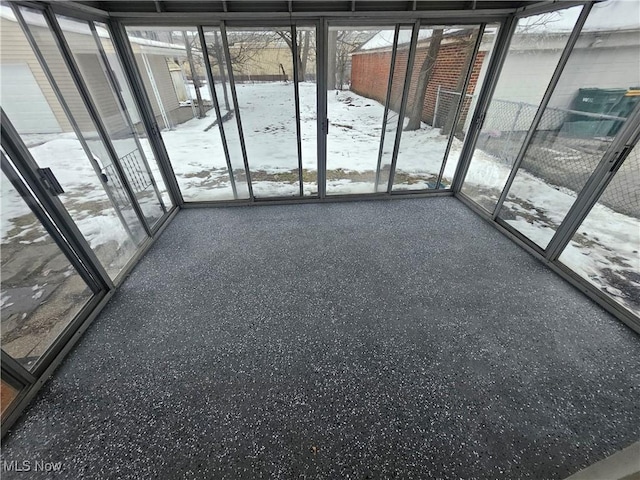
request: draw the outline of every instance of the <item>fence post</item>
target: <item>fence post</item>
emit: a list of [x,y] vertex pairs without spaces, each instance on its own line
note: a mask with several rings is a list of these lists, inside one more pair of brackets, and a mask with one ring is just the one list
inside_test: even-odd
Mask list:
[[439,106],[440,97],[441,89],[441,85],[438,85],[435,103],[433,120],[432,121],[432,127],[435,128],[437,127],[436,122],[437,118],[437,114]]

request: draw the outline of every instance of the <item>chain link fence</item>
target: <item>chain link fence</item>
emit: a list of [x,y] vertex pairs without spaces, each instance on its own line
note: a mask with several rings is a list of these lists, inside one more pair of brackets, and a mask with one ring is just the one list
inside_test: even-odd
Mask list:
[[[441,128],[443,134],[451,131],[456,111],[460,102],[460,97],[461,93],[444,89],[438,86],[436,94],[433,119],[431,124],[435,128]],[[466,94],[460,116],[457,122],[455,134],[458,139],[463,140],[466,132],[465,124],[472,104],[476,96],[470,94]]]
[[640,144],[636,144],[621,167],[605,190],[599,201],[607,205],[624,205],[628,211],[627,214],[640,219]]
[[[568,189],[579,194],[626,118],[615,116],[548,107],[543,115],[522,162],[522,169],[556,187]],[[538,109],[538,105],[494,98],[490,105],[476,147],[503,164],[512,167],[519,153],[525,137]],[[640,218],[640,208],[638,182],[640,175],[640,156],[637,152],[626,159],[624,168],[618,172],[611,185],[601,197],[600,202],[620,213]],[[460,93],[440,89],[434,117],[434,127],[444,127],[447,118],[451,117],[451,106],[457,106]],[[456,136],[464,139],[466,117],[475,99],[471,95],[467,95],[462,115],[456,129]]]

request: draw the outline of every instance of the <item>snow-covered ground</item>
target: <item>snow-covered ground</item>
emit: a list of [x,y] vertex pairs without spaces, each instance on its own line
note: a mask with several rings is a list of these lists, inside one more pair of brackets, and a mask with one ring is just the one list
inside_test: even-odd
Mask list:
[[[247,156],[254,194],[258,197],[299,195],[297,139],[293,83],[274,82],[272,83],[240,84],[236,85]],[[210,127],[216,118],[214,110],[209,110],[205,119],[196,118],[179,125],[175,129],[162,131],[162,135],[184,198],[188,201],[205,201],[234,199],[219,126]],[[316,118],[315,83],[300,83],[300,97],[302,152],[305,194],[309,195],[317,191],[315,178],[317,174],[316,143]],[[235,115],[223,123],[224,132],[227,142],[239,198],[248,198],[237,119]],[[206,85],[200,89],[203,100],[210,100],[211,96]],[[222,105],[223,88],[217,87],[217,96]]]
[[[640,314],[640,219],[619,213],[601,204],[596,204],[560,257],[561,262],[635,312]],[[501,218],[542,247],[546,247],[577,197],[576,192],[547,183],[522,169],[515,178],[513,186],[500,214]],[[479,203],[491,209],[495,204],[510,172],[510,167],[480,150],[475,151],[463,190]]]
[[[23,136],[32,155],[40,167],[50,167],[63,188],[66,192],[58,196],[90,245],[94,248],[113,242],[118,245],[131,247],[121,252],[121,258],[102,259],[108,271],[115,276],[125,262],[135,249],[134,243],[139,243],[145,235],[130,205],[120,201],[119,209],[123,217],[127,222],[129,233],[118,218],[117,211],[110,202],[107,190],[96,173],[95,168],[107,173],[109,192],[120,198],[123,192],[108,170],[103,169],[109,164],[102,161],[106,156],[101,143],[89,139],[88,144],[97,160],[93,165],[88,159],[80,143],[74,133],[64,133],[48,139],[43,144],[41,138],[28,135]],[[2,213],[3,241],[8,240],[5,222],[20,216],[25,207],[22,198],[11,198],[5,195],[4,184],[9,181],[3,178]],[[137,195],[146,217],[152,224],[163,214],[152,188]],[[165,202],[169,201],[155,161],[151,155],[148,160]],[[42,229],[39,225],[25,227],[22,234],[31,229]],[[126,140],[115,140],[114,144],[122,143]]]
[[[294,195],[298,193],[293,95],[293,84],[280,83],[237,84],[249,165],[256,196]],[[638,219],[615,212],[602,205],[597,205],[561,258],[564,263],[632,309],[640,311],[640,273],[638,251],[640,247],[640,224]],[[378,102],[347,91],[329,92],[327,110],[330,123],[327,141],[327,194],[370,193],[375,191],[375,178],[384,109]],[[169,153],[191,151],[185,156],[172,154],[172,161],[182,187],[189,199],[211,200],[232,195],[218,131],[202,132],[202,126],[212,121],[194,119],[163,135]],[[505,201],[503,218],[539,245],[546,245],[576,198],[575,192],[548,184],[525,171],[520,171],[512,189],[519,194]],[[434,188],[449,138],[423,123],[420,130],[402,132],[393,190]],[[494,202],[511,170],[499,160],[477,149],[464,188],[479,191],[480,202],[484,196]],[[300,83],[303,168],[306,176],[317,169],[315,156],[316,138],[315,83]],[[391,157],[398,116],[390,111],[382,156],[382,182],[388,180],[388,161]],[[454,137],[444,170],[443,182],[446,186],[453,178],[463,143]],[[232,132],[232,143],[238,140],[234,122],[225,122],[225,133]],[[612,287],[612,275],[628,288]],[[195,148],[204,153],[204,157],[194,154]],[[208,98],[207,88],[203,88],[203,98]],[[311,193],[305,183],[305,194]]]
[[[295,195],[299,193],[294,95],[293,83],[274,82],[236,85],[253,188],[256,196],[276,196]],[[375,178],[384,107],[377,102],[348,91],[328,94],[329,134],[327,138],[327,190],[328,194],[369,193],[375,191]],[[184,196],[188,201],[229,199],[233,197],[218,125],[205,132],[215,119],[214,111],[210,110],[206,119],[195,118],[162,133]],[[448,138],[424,124],[420,131],[403,132],[394,189],[425,189],[436,182]],[[303,172],[306,196],[316,192],[317,163],[316,86],[312,83],[299,83]],[[231,157],[236,160],[232,166],[235,174],[242,173],[243,166],[237,127],[234,118],[223,123]],[[383,152],[383,171],[390,161],[397,122],[397,114],[390,112]],[[447,162],[444,179],[451,181],[462,145],[456,138],[450,152],[451,161]],[[210,100],[208,86],[200,88],[203,100]],[[218,98],[222,99],[222,89],[217,87]]]
[[[80,144],[72,133],[51,136],[35,135],[24,137],[36,161],[43,167],[51,167],[65,190],[60,198],[86,239],[111,274],[115,275],[131,256],[144,236],[131,208],[121,204],[121,214],[130,229],[125,228]],[[292,83],[237,84],[238,97],[249,165],[256,197],[297,195],[299,191],[295,112]],[[597,204],[561,257],[562,262],[636,312],[640,312],[640,221]],[[328,115],[330,122],[327,150],[327,190],[329,194],[373,192],[384,108],[379,103],[347,91],[328,94]],[[212,109],[204,119],[193,119],[161,133],[184,197],[187,201],[231,199],[233,194],[218,125],[209,128],[216,117]],[[524,171],[518,175],[514,189],[518,196],[511,196],[505,204],[502,217],[523,233],[542,245],[546,244],[575,198],[575,193],[549,184]],[[25,272],[34,272],[26,245],[37,245],[46,240],[45,232],[16,193],[2,177],[1,217],[3,262],[21,262],[25,270],[24,285],[2,285],[2,310],[9,308],[17,287],[40,288],[47,280]],[[419,130],[402,132],[394,189],[434,188],[448,138],[424,123]],[[307,195],[317,192],[316,125],[316,89],[313,83],[301,83],[300,88],[304,191]],[[475,154],[464,188],[480,203],[494,201],[509,173],[508,166],[478,149]],[[236,117],[223,123],[240,199],[248,196]],[[381,178],[386,181],[398,116],[391,112],[384,144]],[[444,173],[444,183],[448,184],[454,173],[463,143],[454,138]],[[140,193],[146,217],[157,218],[161,211],[154,193],[150,190]],[[147,139],[140,139],[167,207],[168,197]],[[97,158],[103,156],[99,142],[89,142]],[[50,293],[33,301],[45,304],[54,294]],[[201,91],[206,101],[209,92],[205,85]]]
[[[1,308],[3,349],[30,368],[33,364],[91,296],[89,290],[7,178],[2,174],[0,204],[1,212],[2,273]],[[81,144],[72,132],[53,136],[28,135],[22,136],[39,166],[51,168],[65,192],[58,197],[108,273],[114,278],[135,253],[139,244],[145,237],[144,231],[112,171],[108,167],[102,145],[94,139],[88,139],[88,144],[96,159],[94,165],[89,161]],[[158,199],[151,187],[136,193],[145,216],[152,224],[163,215]],[[164,189],[156,163],[149,156],[150,164],[160,188]],[[105,173],[108,180],[106,189],[93,167]],[[121,149],[130,144],[131,139],[114,141],[115,147]],[[132,167],[126,171],[131,178],[143,179]],[[119,209],[114,208],[107,192],[112,194]],[[168,202],[166,190],[162,196]],[[126,222],[126,228],[117,213]]]
[[[327,138],[327,194],[370,193],[375,192],[375,178],[384,112],[384,106],[373,100],[362,97],[352,92],[344,91],[328,95],[328,117],[330,121],[329,134]],[[434,188],[446,149],[447,137],[440,134],[438,130],[423,124],[419,131],[402,131],[394,186],[394,190],[421,189]],[[391,111],[388,118],[381,160],[382,177],[385,184],[382,190],[386,190],[386,184],[398,123],[397,113]],[[455,171],[457,160],[447,162],[445,177],[450,179]],[[450,157],[457,159],[462,144],[456,140],[452,146]],[[404,120],[405,127],[408,120]]]

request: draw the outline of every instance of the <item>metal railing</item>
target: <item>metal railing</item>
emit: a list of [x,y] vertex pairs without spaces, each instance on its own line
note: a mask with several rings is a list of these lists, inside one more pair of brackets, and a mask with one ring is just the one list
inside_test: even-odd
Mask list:
[[[119,158],[119,162],[123,169],[134,193],[140,193],[144,192],[153,185],[149,175],[140,156],[140,150],[136,149]],[[121,208],[130,206],[131,202],[126,194],[126,191],[114,165],[110,164],[102,169],[104,175],[103,180],[112,193],[116,201]]]

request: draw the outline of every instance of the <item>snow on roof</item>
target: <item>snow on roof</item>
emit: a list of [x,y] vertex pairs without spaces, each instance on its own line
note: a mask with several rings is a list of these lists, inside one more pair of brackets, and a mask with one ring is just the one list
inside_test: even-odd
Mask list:
[[[376,34],[368,41],[363,44],[358,50],[363,51],[393,46],[394,30],[385,30]],[[410,43],[412,33],[410,29],[404,29],[399,31],[398,45],[406,45]],[[452,28],[445,28],[443,31],[444,36],[453,35],[457,32],[461,32],[477,26],[470,25],[472,26],[459,26]],[[429,28],[429,29],[424,28],[419,30],[418,35],[418,41],[429,39],[433,33],[433,29]],[[497,27],[491,26],[487,26],[484,32],[493,34],[497,31]]]
[[[374,35],[357,50],[371,50],[381,48],[390,47],[393,45],[394,37],[394,29],[390,29],[386,30],[382,30]],[[398,45],[410,43],[412,33],[411,29],[403,29],[399,30]],[[433,30],[429,29],[421,29],[418,34],[418,40],[429,38]]]
[[[640,0],[609,0],[594,4],[582,31],[587,32],[626,30],[640,30]],[[582,6],[575,6],[561,10],[524,18],[519,21],[517,33],[538,34],[563,33],[569,32],[573,29],[582,9]],[[361,46],[358,50],[370,50],[393,46],[394,29],[387,29],[379,32]],[[399,33],[398,44],[409,43],[411,38],[411,30],[403,29]],[[423,40],[431,37],[433,29],[420,29],[417,40]],[[445,35],[466,29],[462,26],[443,30]],[[497,27],[487,27],[484,33],[493,33],[497,32]]]
[[133,43],[143,46],[155,47],[162,48],[169,48],[175,50],[186,51],[186,47],[181,44],[175,44],[133,36],[128,36],[129,40]]

